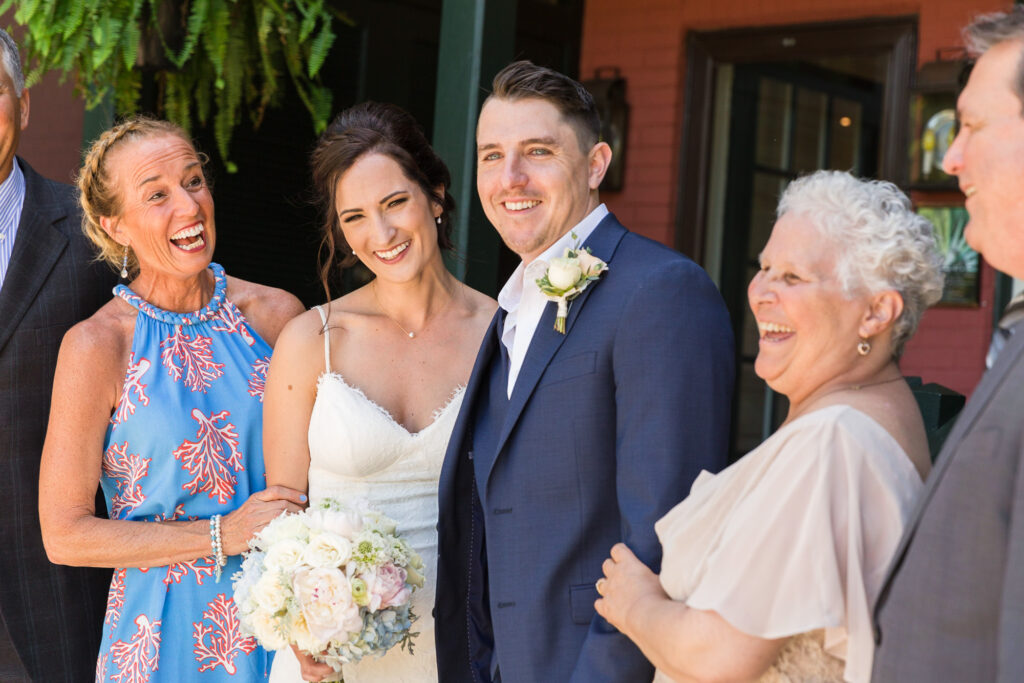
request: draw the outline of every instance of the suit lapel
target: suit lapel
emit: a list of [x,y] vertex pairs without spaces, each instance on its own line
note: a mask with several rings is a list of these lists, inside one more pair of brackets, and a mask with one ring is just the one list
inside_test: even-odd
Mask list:
[[1018,325],[1010,342],[1000,353],[995,365],[983,377],[967,405],[959,416],[957,422],[944,445],[927,480],[925,487],[904,531],[890,565],[890,569],[880,593],[880,597],[876,604],[876,615],[891,582],[903,558],[930,501],[949,468],[959,446],[987,405],[1008,375],[1007,369],[1017,363],[1024,352],[1024,324]]
[[[590,294],[597,288],[605,285],[603,281],[614,276],[613,255],[626,230],[610,213],[594,230],[583,246],[590,247],[592,254],[609,264],[608,272],[601,279],[593,283],[571,303],[566,321],[566,334],[557,333],[554,329],[557,306],[554,302],[548,302],[529,346],[512,393],[505,422],[494,453],[495,462],[504,446],[541,377],[567,336],[572,333],[574,325]],[[493,460],[486,469],[488,479],[494,464]]]
[[38,177],[26,163],[16,160],[21,164],[26,182],[25,199],[7,273],[0,292],[0,352],[4,348],[43,285],[61,254],[68,245],[68,238],[52,225],[67,215],[52,201]]

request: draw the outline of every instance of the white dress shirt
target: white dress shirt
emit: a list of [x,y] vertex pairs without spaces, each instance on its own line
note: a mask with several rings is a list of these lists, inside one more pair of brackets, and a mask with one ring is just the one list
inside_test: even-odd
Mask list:
[[508,351],[510,362],[508,378],[507,395],[511,397],[514,386],[533,336],[549,300],[540,291],[535,282],[545,274],[549,259],[562,256],[566,248],[584,243],[596,227],[609,213],[607,207],[602,203],[527,266],[521,262],[499,293],[497,300],[500,307],[507,312],[502,335],[502,342]]
[[15,158],[13,162],[12,171],[0,186],[0,289],[5,279],[20,219],[25,195],[25,178]]

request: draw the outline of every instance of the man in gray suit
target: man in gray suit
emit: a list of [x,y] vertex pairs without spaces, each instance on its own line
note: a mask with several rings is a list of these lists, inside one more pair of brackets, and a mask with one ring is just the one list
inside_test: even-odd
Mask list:
[[[1024,320],[1007,327],[1009,338],[980,383],[941,452],[899,546],[876,606],[876,651],[873,676],[875,682],[974,681],[1024,681],[1024,391]],[[1017,278],[1024,278],[1024,5],[1005,13],[980,17],[964,31],[969,47],[979,57],[958,102],[959,133],[943,160],[946,171],[957,176],[970,216],[965,239],[995,267]]]
[[75,189],[43,178],[15,154],[20,134],[28,124],[30,98],[24,84],[17,47],[8,35],[0,29],[0,681],[93,681],[110,571],[51,565],[44,552],[38,518],[39,463],[47,424],[52,383],[59,345],[67,328],[91,314],[109,298],[114,276],[107,267],[92,262],[93,251],[81,231]]

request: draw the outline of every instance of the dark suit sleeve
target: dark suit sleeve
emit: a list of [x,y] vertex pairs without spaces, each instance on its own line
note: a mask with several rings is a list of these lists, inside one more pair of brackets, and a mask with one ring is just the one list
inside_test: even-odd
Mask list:
[[1024,633],[1024,442],[1018,440],[1016,452],[1008,456],[1015,459],[1016,476],[1012,493],[1010,518],[1007,531],[1008,536],[1007,559],[1004,571],[999,629],[998,678],[999,683],[1020,682],[1024,666],[1024,649],[1020,646]]
[[[655,572],[660,570],[661,548],[653,524],[688,494],[693,481],[702,469],[716,472],[726,465],[731,399],[734,375],[733,337],[722,299],[706,274],[692,262],[678,259],[655,270],[634,290],[618,325],[613,355],[616,407],[616,499],[622,521],[621,538]],[[652,669],[637,647],[600,617],[595,615],[574,671],[572,681],[651,681]]]

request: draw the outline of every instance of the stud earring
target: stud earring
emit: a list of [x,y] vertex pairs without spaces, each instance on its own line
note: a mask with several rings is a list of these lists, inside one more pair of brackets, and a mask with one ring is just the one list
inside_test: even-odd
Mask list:
[[858,354],[862,356],[866,356],[870,353],[871,349],[871,345],[866,339],[862,339],[857,346],[857,350]]
[[122,267],[120,273],[120,277],[125,280],[128,276],[127,264],[128,252],[128,246],[126,245],[123,252]]

